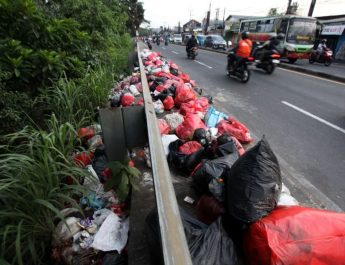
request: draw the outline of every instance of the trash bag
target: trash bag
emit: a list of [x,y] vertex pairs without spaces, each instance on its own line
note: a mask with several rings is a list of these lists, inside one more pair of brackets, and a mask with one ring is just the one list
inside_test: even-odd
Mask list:
[[244,251],[248,265],[266,264],[270,265],[287,264],[291,265],[310,264],[324,265],[335,264],[344,264],[345,258],[345,214],[332,212],[318,209],[307,208],[298,206],[291,206],[289,207],[277,207],[267,216],[250,225],[244,237]]
[[242,155],[234,164],[230,169],[225,172],[225,184],[226,198],[225,200],[227,213],[236,219],[245,223],[253,222],[267,215],[276,207],[282,186],[281,174],[279,164],[277,159],[264,136],[259,143]]
[[213,97],[209,95],[204,95],[203,97],[207,98],[208,99],[208,103],[211,104],[213,103]]
[[188,86],[189,85],[183,84],[185,85],[181,85],[176,88],[175,97],[175,105],[179,107],[182,103],[186,103],[188,102],[196,99],[196,95],[193,90],[193,89]]
[[137,105],[140,106],[144,106],[144,100],[145,99],[141,98],[137,101]]
[[91,138],[96,135],[95,128],[92,126],[87,126],[89,127],[85,127],[78,129],[77,133],[78,137],[82,139],[83,138],[85,138],[87,140]]
[[196,101],[193,100],[185,103],[182,103],[180,107],[180,113],[185,116],[188,113],[193,114],[199,112],[203,112],[203,109],[201,105]]
[[196,207],[197,214],[198,220],[206,224],[211,224],[218,219],[221,215],[225,213],[225,211],[224,207],[221,202],[220,202],[215,198],[213,196],[207,195],[202,195],[199,200]]
[[101,183],[103,183],[107,180],[106,176],[103,175],[103,171],[107,168],[108,159],[105,152],[105,147],[104,145],[102,146],[97,147],[94,153],[94,158],[92,162],[92,166],[98,177]]
[[126,93],[122,96],[121,100],[121,104],[124,108],[125,107],[133,105],[134,101],[134,96],[130,93]]
[[[195,218],[191,216],[184,210],[180,207],[180,214],[189,250],[191,255],[192,263],[195,265],[242,265],[241,259],[230,237],[227,236],[222,226],[220,218],[209,226],[199,221]],[[163,265],[164,263],[162,252],[160,231],[157,210],[153,209],[146,218],[145,234],[148,241],[149,248],[152,259],[152,263],[156,265]]]
[[222,222],[220,217],[215,222],[210,225],[204,234],[202,242],[200,247],[195,251],[191,253],[192,260],[194,265],[241,265],[243,264],[242,260],[240,256],[237,252],[236,248],[231,238],[227,234],[223,227]]
[[187,140],[192,138],[195,130],[199,128],[206,128],[204,123],[202,121],[198,115],[194,114],[187,114],[184,119],[183,123],[179,125],[176,129],[176,135],[181,139]]
[[86,167],[87,165],[91,164],[92,160],[94,157],[94,153],[91,151],[84,151],[74,155],[73,158],[74,163],[78,166],[82,167]]
[[169,111],[174,108],[174,101],[172,97],[173,96],[168,96],[164,99],[163,103],[164,107],[165,110]]
[[183,123],[184,119],[184,118],[181,114],[177,113],[173,113],[169,114],[164,117],[167,122],[169,125],[171,129],[171,131],[175,131],[178,126]]
[[118,107],[120,106],[122,93],[120,92],[116,92],[111,96],[110,101],[111,108],[112,107]]
[[170,130],[170,128],[167,122],[165,121],[167,120],[161,119],[157,119],[158,124],[160,131],[161,135],[165,134],[169,134]]
[[227,117],[224,113],[217,111],[213,106],[211,107],[210,107],[205,115],[205,123],[208,128],[216,127],[217,124],[224,119],[228,118]]
[[224,172],[228,169],[234,164],[238,157],[239,156],[235,153],[212,160],[203,160],[201,164],[195,170],[192,174],[193,186],[197,192],[197,193],[202,194],[210,194],[209,188],[209,184],[213,178],[220,178],[220,177],[224,179]]
[[196,87],[194,86],[193,88],[195,92],[199,94],[200,95],[202,95],[203,89],[198,87]]
[[189,83],[190,81],[190,76],[188,74],[181,72],[179,75],[179,76],[183,81],[185,83]]
[[184,154],[189,155],[197,151],[202,147],[201,144],[195,141],[189,141],[183,144],[184,145],[179,146],[179,151]]
[[128,264],[126,255],[124,253],[120,254],[116,252],[109,252],[105,254],[102,261],[102,265],[126,265]]
[[[191,87],[196,87],[196,81],[194,80],[190,80],[189,83],[193,86]],[[200,95],[201,95],[201,94],[200,93]]]
[[200,128],[195,130],[193,136],[193,140],[199,142],[202,146],[203,144],[203,146],[207,144],[207,141],[206,130],[202,128]]
[[140,94],[140,93],[137,89],[135,85],[131,85],[129,88],[131,93],[136,97],[141,95]]
[[120,254],[122,250],[123,250],[127,243],[129,227],[129,217],[122,221],[115,213],[110,213],[106,218],[99,229],[94,238],[94,240],[91,246],[92,248],[106,252],[106,251],[110,251],[117,250]]
[[199,106],[201,106],[203,114],[204,113],[206,113],[209,107],[208,99],[204,97],[201,97],[197,99],[196,102]]
[[244,154],[245,151],[243,147],[238,140],[234,137],[230,136],[226,133],[217,138],[217,140],[218,146],[216,151],[216,155],[220,157],[223,156],[237,152],[240,156]]
[[167,135],[162,135],[162,142],[164,149],[166,157],[169,153],[169,147],[170,143],[175,141],[179,139],[178,138],[175,134],[165,134]]
[[183,172],[189,173],[193,171],[198,164],[200,163],[204,153],[204,149],[205,148],[201,147],[196,151],[188,155],[185,154],[179,151],[180,145],[181,147],[184,143],[185,142],[179,139],[175,141],[171,143],[170,142],[169,149],[168,162],[173,166]]
[[153,102],[153,106],[156,113],[159,114],[164,112],[164,106],[161,100],[156,100],[158,101]]
[[220,134],[227,133],[232,136],[233,136],[238,139],[241,143],[245,143],[246,144],[252,142],[253,140],[248,130],[245,125],[244,125],[238,121],[232,118],[228,118],[227,120],[223,120],[219,122],[216,126],[218,129]]

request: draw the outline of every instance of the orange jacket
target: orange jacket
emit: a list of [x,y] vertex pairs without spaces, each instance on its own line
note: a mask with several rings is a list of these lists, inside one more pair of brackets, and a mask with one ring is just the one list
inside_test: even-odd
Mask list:
[[249,39],[244,39],[239,41],[237,50],[236,55],[242,57],[249,57],[252,49],[252,41]]

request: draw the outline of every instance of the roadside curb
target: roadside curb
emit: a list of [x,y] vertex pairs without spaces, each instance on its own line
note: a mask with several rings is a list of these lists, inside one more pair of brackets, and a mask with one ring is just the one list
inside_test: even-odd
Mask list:
[[[329,79],[333,81],[337,81],[340,82],[345,83],[345,77],[342,77],[326,73],[308,69],[303,68],[296,66],[284,62],[279,64],[278,63],[278,67],[291,70],[298,72],[305,73],[315,76],[324,78]],[[225,51],[220,51],[202,47],[199,47],[199,49],[222,54],[227,54],[227,52]],[[185,46],[185,45],[178,44],[174,44],[174,45]]]

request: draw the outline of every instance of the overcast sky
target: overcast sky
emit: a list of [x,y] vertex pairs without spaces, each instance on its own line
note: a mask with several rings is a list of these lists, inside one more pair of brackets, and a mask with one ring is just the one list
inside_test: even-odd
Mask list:
[[[179,20],[181,22],[181,26],[185,23],[189,21],[190,17],[195,19],[200,22],[207,12],[211,1],[211,19],[215,19],[216,13],[216,9],[219,8],[219,19],[223,19],[224,10],[225,8],[225,18],[229,15],[252,15],[263,16],[267,14],[270,8],[277,8],[279,12],[284,12],[287,7],[288,0],[210,0],[141,0],[144,4],[145,14],[145,18],[151,22],[150,26],[155,28],[161,26],[172,27],[177,26]],[[321,16],[345,14],[345,0],[316,0],[316,5],[314,11],[313,16]],[[298,0],[299,6],[298,14],[307,16],[311,0]]]

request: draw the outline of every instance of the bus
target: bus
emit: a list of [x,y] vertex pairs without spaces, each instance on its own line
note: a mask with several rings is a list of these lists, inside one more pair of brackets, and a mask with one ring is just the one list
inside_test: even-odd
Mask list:
[[285,34],[285,38],[284,42],[285,50],[283,57],[287,58],[291,64],[300,59],[308,59],[310,52],[314,45],[316,31],[317,21],[315,18],[290,15],[283,15],[285,16],[273,17],[267,17],[241,21],[240,28],[240,32],[246,31],[250,32],[249,37],[253,42],[258,42],[262,43],[270,39],[274,34],[283,33]]

